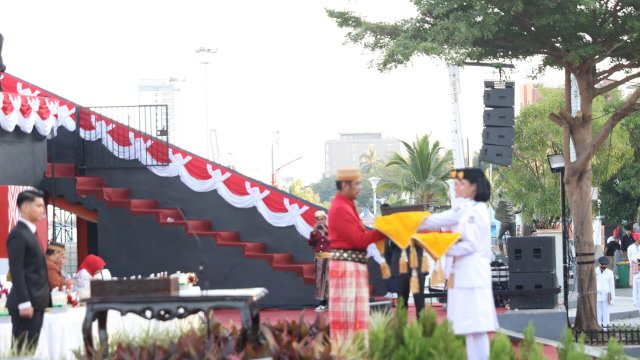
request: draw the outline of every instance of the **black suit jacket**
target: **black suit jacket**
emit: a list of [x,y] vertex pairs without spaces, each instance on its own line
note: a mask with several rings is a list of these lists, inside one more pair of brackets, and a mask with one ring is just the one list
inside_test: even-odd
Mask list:
[[50,304],[50,288],[48,282],[48,276],[45,257],[38,240],[34,234],[25,223],[20,221],[10,232],[7,239],[7,246],[9,262],[9,269],[11,276],[13,285],[7,300],[7,308],[11,310],[16,310],[20,304],[30,301],[32,306],[36,310],[43,310]]

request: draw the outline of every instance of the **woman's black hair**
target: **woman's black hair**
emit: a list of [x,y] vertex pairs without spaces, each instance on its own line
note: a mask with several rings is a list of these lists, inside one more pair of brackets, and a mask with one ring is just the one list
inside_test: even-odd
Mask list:
[[476,184],[476,193],[473,200],[480,202],[486,202],[490,200],[491,194],[491,186],[483,171],[477,168],[468,168],[461,170],[463,176],[462,178],[467,180],[472,184]]

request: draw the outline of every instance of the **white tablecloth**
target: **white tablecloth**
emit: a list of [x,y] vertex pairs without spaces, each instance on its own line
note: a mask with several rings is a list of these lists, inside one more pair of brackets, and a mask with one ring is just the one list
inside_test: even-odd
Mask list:
[[[54,360],[75,359],[72,352],[83,349],[82,326],[85,315],[85,307],[63,309],[45,313],[43,325],[36,353],[37,359],[50,359]],[[165,321],[147,320],[134,314],[128,314],[122,317],[117,311],[109,311],[107,325],[110,341],[117,335],[124,335],[133,337],[142,336],[147,332],[157,333],[163,331],[178,331],[179,329],[197,325],[200,321],[200,315],[194,315],[185,319]],[[9,316],[1,316],[0,321],[0,357],[4,357],[10,352],[12,331],[11,320]],[[97,341],[97,320],[93,326],[93,333],[95,341]]]

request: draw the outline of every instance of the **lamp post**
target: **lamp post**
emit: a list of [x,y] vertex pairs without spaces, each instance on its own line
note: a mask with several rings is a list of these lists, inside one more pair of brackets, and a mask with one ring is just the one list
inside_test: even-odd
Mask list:
[[381,179],[377,177],[373,176],[375,177],[370,177],[368,180],[371,184],[373,191],[373,213],[374,217],[376,216],[377,212],[377,202],[376,198],[377,196],[376,192],[377,186],[379,182]]
[[277,185],[276,181],[279,170],[298,160],[299,160],[304,156],[301,156],[297,158],[293,160],[292,160],[276,169],[272,174],[272,186],[276,186]]
[[551,170],[553,173],[560,172],[561,188],[561,218],[562,236],[563,270],[563,286],[564,304],[567,317],[567,324],[570,328],[568,313],[568,285],[569,271],[567,251],[567,243],[568,239],[566,221],[566,197],[564,179],[564,171],[565,169],[564,154],[554,154],[548,155],[548,159]]
[[[214,152],[209,125],[209,115],[208,82],[207,65],[210,64],[210,58],[213,54],[217,53],[217,49],[213,50],[209,48],[201,47],[195,49],[195,53],[199,55],[201,59],[200,62],[204,68],[205,101],[205,109],[206,133],[208,137],[207,142],[208,146],[207,147],[208,152],[207,157],[209,160],[218,161],[214,157]],[[216,135],[216,142],[217,140],[217,133]]]

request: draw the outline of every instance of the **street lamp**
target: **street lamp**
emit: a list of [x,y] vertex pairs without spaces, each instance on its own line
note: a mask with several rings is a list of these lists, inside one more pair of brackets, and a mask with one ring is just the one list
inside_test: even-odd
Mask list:
[[297,158],[293,160],[292,160],[276,169],[272,174],[272,186],[276,186],[276,180],[279,170],[298,160],[299,160],[304,156],[301,156]]
[[[210,59],[212,55],[217,53],[217,49],[213,50],[209,48],[201,47],[195,49],[195,53],[200,57],[200,62],[204,68],[205,97],[205,113],[206,129],[206,133],[209,138],[207,139],[208,147],[207,146],[208,152],[207,157],[211,160],[216,161],[215,156],[214,147],[212,143],[211,135],[209,125],[209,115],[208,82],[207,65],[210,64]],[[216,134],[216,148],[217,146],[217,132]]]
[[373,176],[375,177],[370,177],[368,180],[371,184],[373,191],[373,214],[375,218],[377,211],[377,206],[376,201],[377,203],[376,196],[377,196],[376,192],[377,186],[379,182],[381,179],[377,177]]
[[562,235],[563,269],[563,287],[564,303],[567,316],[567,322],[569,326],[568,307],[568,285],[569,271],[567,251],[567,246],[568,236],[566,222],[566,197],[564,179],[565,163],[563,154],[553,154],[548,156],[548,161],[552,172],[556,173],[560,172],[561,188],[561,219]]

